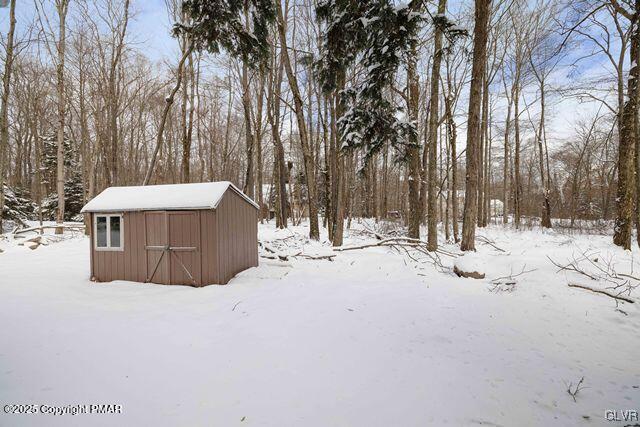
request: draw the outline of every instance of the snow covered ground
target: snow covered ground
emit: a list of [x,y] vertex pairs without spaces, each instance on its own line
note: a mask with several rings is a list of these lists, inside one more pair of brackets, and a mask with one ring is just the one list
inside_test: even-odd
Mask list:
[[[640,266],[631,253],[613,247],[608,236],[573,236],[537,230],[519,232],[493,227],[479,232],[494,245],[479,242],[473,265],[481,265],[487,278],[481,280],[457,278],[451,271],[455,259],[441,254],[442,267],[381,247],[335,253],[334,261],[291,258],[286,261],[261,259],[261,266],[242,273],[227,286],[192,288],[117,282],[98,284],[89,282],[89,240],[79,236],[31,250],[10,240],[0,242],[0,373],[0,404],[52,405],[123,404],[122,414],[53,415],[0,413],[0,426],[42,425],[267,426],[309,425],[314,426],[524,426],[633,425],[637,422],[607,422],[606,411],[640,410],[640,303],[619,303],[608,297],[566,285],[572,283],[604,288],[608,284],[571,271],[559,271],[546,256],[566,265],[574,256],[586,269],[615,268],[617,273],[640,274]],[[267,225],[260,227],[261,240],[282,253],[331,254],[328,244],[306,242],[304,226],[282,231]],[[347,246],[376,241],[362,231],[350,231]],[[566,390],[585,378],[574,399]],[[637,301],[640,288],[630,294]],[[444,248],[457,253],[452,244]]]

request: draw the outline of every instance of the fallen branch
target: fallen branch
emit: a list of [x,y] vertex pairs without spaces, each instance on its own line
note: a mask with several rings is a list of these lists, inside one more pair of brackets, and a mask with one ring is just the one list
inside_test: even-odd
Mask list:
[[567,285],[570,287],[583,289],[588,290],[592,292],[602,294],[610,297],[616,300],[621,300],[630,303],[634,303],[635,301],[629,298],[625,297],[621,295],[616,295],[609,292],[605,290],[597,289],[585,285],[570,283]]
[[312,255],[300,254],[290,255],[293,257],[300,257],[311,260],[326,260],[333,261],[333,259],[337,256],[336,254],[330,255]]
[[491,246],[498,251],[505,253],[506,253],[506,251],[494,244],[496,243],[492,241],[486,237],[481,235],[476,236],[476,237],[480,242]]
[[[384,246],[403,245],[410,247],[427,247],[427,242],[422,240],[406,237],[390,237],[377,241],[377,242],[353,246],[342,246],[333,248],[334,251],[343,251],[356,250],[374,247]],[[452,257],[456,257],[460,255],[442,249],[438,249],[435,251],[429,251]]]
[[[443,255],[451,257],[456,257],[459,255],[443,250],[429,251],[427,248],[427,242],[417,239],[406,237],[391,237],[376,242],[353,246],[334,247],[333,250],[338,252],[356,250],[377,247],[388,247],[404,254],[414,262],[420,262],[423,260],[428,259],[437,267],[443,271],[448,270],[441,262],[439,255]],[[425,256],[420,258],[415,256],[421,254]]]
[[556,262],[551,258],[548,255],[547,257],[551,263],[558,267],[558,271],[556,272],[565,271],[573,271],[589,278],[592,280],[598,280],[598,278],[585,272],[585,271],[577,267],[576,262],[572,262],[566,265],[562,265]]
[[576,398],[579,391],[583,389],[582,384],[584,380],[583,376],[572,391],[572,383],[569,384],[567,390],[568,394],[570,394],[574,401],[575,402],[577,402]]
[[46,229],[56,229],[60,228],[75,231],[80,231],[85,229],[84,225],[80,226],[80,225],[48,225],[44,226],[40,226],[23,229],[12,232],[14,236],[19,235],[25,233],[37,231],[42,231]]
[[530,273],[536,271],[536,269],[526,270],[526,263],[520,272],[514,275],[512,270],[508,276],[499,277],[491,280],[491,284],[494,286],[489,290],[492,292],[501,292],[505,291],[512,292],[515,288],[517,282],[515,278],[525,274]]

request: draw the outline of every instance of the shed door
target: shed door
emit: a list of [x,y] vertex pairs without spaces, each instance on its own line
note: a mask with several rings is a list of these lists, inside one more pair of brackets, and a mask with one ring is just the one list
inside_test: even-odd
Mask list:
[[146,282],[165,284],[170,284],[169,277],[169,263],[167,253],[168,232],[165,212],[144,212],[146,266]]
[[200,227],[199,212],[188,211],[186,212],[167,212],[168,221],[170,258],[170,278],[171,284],[188,285],[197,285],[201,284],[200,252]]
[[145,212],[145,245],[147,261],[147,282],[183,285],[199,286],[201,282],[200,249],[200,229],[199,212],[185,211],[187,212]]

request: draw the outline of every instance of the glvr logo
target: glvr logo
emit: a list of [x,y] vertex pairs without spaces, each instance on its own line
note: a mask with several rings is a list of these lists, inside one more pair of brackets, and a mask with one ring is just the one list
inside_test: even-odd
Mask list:
[[639,415],[637,410],[607,410],[605,414],[606,421],[639,421]]

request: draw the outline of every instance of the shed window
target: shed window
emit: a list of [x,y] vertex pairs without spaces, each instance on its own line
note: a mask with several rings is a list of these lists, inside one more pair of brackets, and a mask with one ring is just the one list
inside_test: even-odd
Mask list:
[[95,235],[96,249],[101,250],[123,250],[123,223],[121,215],[96,215],[95,220]]

